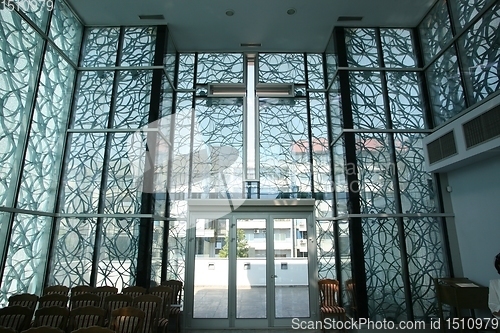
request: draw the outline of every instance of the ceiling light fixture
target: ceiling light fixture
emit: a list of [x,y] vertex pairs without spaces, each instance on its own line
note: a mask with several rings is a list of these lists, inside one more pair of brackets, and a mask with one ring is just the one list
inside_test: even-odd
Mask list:
[[235,14],[234,10],[230,9],[228,9],[227,11],[226,9],[225,15],[228,16],[233,16]]
[[287,10],[287,14],[290,15],[294,15],[296,13],[296,9],[292,8],[291,8]]

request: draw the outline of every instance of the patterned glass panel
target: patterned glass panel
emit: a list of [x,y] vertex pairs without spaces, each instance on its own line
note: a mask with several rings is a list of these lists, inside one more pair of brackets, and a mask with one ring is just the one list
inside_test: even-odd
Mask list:
[[314,179],[314,188],[315,194],[329,195],[333,192],[332,187],[332,182],[330,168],[330,158],[328,140],[328,129],[327,122],[325,94],[323,93],[315,93],[311,92],[309,100],[310,104],[312,143],[313,171]]
[[291,192],[301,192],[306,193],[311,191],[311,181],[309,153],[310,145],[307,134],[307,109],[305,100],[296,100],[292,105],[274,104],[275,99],[260,98],[259,102],[260,142],[260,188],[261,198],[276,198]]
[[114,117],[114,127],[119,128],[129,128],[136,129],[147,125],[150,108],[151,88],[153,71],[144,71],[132,70],[130,71],[123,71],[119,73],[116,103],[116,109]]
[[12,231],[8,245],[7,255],[0,290],[0,302],[5,303],[9,296],[19,293],[31,293],[40,294],[45,275],[45,269],[47,261],[47,251],[49,247],[49,240],[51,231],[52,219],[51,217],[20,214],[15,214]]
[[84,71],[79,73],[80,76],[79,83],[75,97],[75,102],[72,128],[85,129],[107,128],[109,120],[109,115],[113,88],[114,72],[110,71]]
[[62,213],[97,214],[104,156],[105,140],[106,142],[105,134],[99,133],[72,133],[69,138],[70,151],[66,161],[66,173],[63,179],[60,208]]
[[49,15],[54,9],[55,1],[53,0],[42,1],[16,0],[2,0],[0,3],[0,8],[10,12],[18,11],[22,12],[37,26],[44,32],[46,32]]
[[232,54],[230,53],[224,53],[220,54],[216,53],[203,53],[198,55],[197,78],[197,84],[216,83],[243,83],[244,64],[243,63],[243,54],[239,53]]
[[425,134],[408,134],[399,133],[395,135],[395,148],[397,164],[397,170],[399,179],[400,193],[402,204],[402,210],[404,214],[429,213],[435,213],[436,211],[432,176],[425,171],[425,160],[423,153],[422,140]]
[[381,29],[380,32],[382,43],[382,49],[385,67],[394,68],[416,67],[416,58],[413,47],[411,30],[407,29]]
[[387,88],[390,106],[392,123],[392,127],[396,129],[422,129],[425,127],[421,95],[422,96],[417,74],[414,72],[386,72]]
[[283,54],[271,53],[269,54],[259,54],[258,61],[258,83],[288,83],[305,84],[305,75],[304,54]]
[[439,0],[429,14],[424,19],[418,27],[420,35],[425,64],[428,64],[439,51],[451,41],[452,35],[449,16],[446,3],[444,0]]
[[401,245],[398,241],[398,229],[396,221],[392,219],[363,218],[362,221],[363,229],[364,249],[365,265],[367,284],[368,313],[370,318],[377,321],[385,319],[398,322],[406,319],[406,309],[407,305],[405,300],[400,253]]
[[361,72],[350,72],[349,76],[351,95],[351,100],[353,115],[353,120],[354,128],[387,128],[381,80],[380,72],[375,72],[363,71]]
[[337,275],[336,273],[335,254],[335,248],[334,221],[322,221],[321,219],[317,219],[316,224],[317,243],[318,259],[318,278],[320,279],[327,278],[336,279]]
[[338,65],[337,60],[337,56],[336,52],[335,45],[333,38],[330,38],[327,46],[325,52],[326,71],[328,72],[326,73],[327,79],[327,85],[331,83],[336,73]]
[[207,104],[208,100],[197,100],[195,111],[195,143],[193,148],[191,181],[193,193],[200,193],[202,198],[226,198],[228,194],[232,197],[241,197],[243,180],[243,106],[239,105],[231,105],[219,104],[215,98],[211,106]]
[[166,52],[164,61],[166,73],[167,73],[168,79],[173,85],[175,81],[176,59],[177,51],[170,33],[169,34],[167,44],[167,52]]
[[[174,200],[180,199],[183,200],[188,198],[189,180],[189,165],[190,160],[188,157],[191,152],[191,142],[192,120],[193,112],[191,111],[192,93],[177,93],[177,109],[174,117],[175,121],[174,128],[175,132],[174,135],[172,163],[171,179],[169,185],[169,190],[170,194]],[[178,216],[176,213],[174,216]]]
[[461,76],[457,60],[455,49],[451,47],[438,59],[430,66],[426,73],[429,92],[435,124],[437,126],[445,122],[466,108],[463,88],[461,82]]
[[321,54],[307,54],[308,77],[308,81],[309,89],[325,89],[325,78],[323,68],[323,59]]
[[335,196],[336,206],[335,208],[336,216],[340,216],[348,214],[348,191],[354,189],[355,183],[349,186],[347,176],[357,174],[357,169],[354,165],[345,163],[345,148],[344,137],[342,136],[334,143],[333,148],[334,169],[333,170],[334,176]]
[[140,219],[115,219],[107,218],[103,220],[102,233],[102,237],[99,244],[99,260],[96,285],[109,285],[117,287],[119,291],[125,287],[135,285],[135,278],[137,270],[137,257]]
[[176,221],[169,221],[168,251],[167,274],[167,279],[174,279],[183,281],[185,274],[185,255],[186,251],[185,247],[186,241],[186,220],[178,220]]
[[75,71],[61,56],[50,47],[48,47],[45,55],[45,59],[39,86],[26,154],[24,167],[17,207],[22,209],[44,211],[53,211],[56,197],[55,195],[59,180],[59,169],[61,163],[72,93]]
[[334,139],[341,134],[343,128],[342,113],[341,97],[340,92],[340,83],[337,77],[332,84],[330,88],[328,97],[329,101],[331,124],[331,129]]
[[441,241],[443,232],[437,219],[426,217],[422,217],[417,219],[409,218],[404,218],[406,246],[408,261],[409,277],[410,281],[414,315],[417,320],[427,319],[438,316],[435,291],[432,278],[447,276],[447,272],[443,250],[443,245]]
[[156,37],[156,27],[127,27],[125,30],[121,60],[121,66],[153,66]]
[[143,180],[144,166],[146,154],[146,137],[144,134],[140,136],[142,142],[132,133],[115,133],[111,135],[111,148],[109,160],[109,165],[107,181],[106,198],[104,213],[109,214],[139,214],[141,211],[141,193],[143,189]]
[[178,74],[178,89],[194,89],[194,78],[195,58],[195,54],[187,54],[183,53],[179,55],[179,67]]
[[58,233],[52,260],[52,266],[50,280],[50,285],[57,285],[57,284],[69,286],[80,285],[89,285],[92,268],[93,256],[96,233],[96,222],[94,219],[78,218],[63,218],[59,220]]
[[82,53],[81,67],[108,67],[116,65],[117,52],[120,30],[119,28],[87,28]]
[[52,16],[49,34],[50,39],[75,63],[77,63],[79,55],[81,42],[82,41],[83,27],[82,25],[70,8],[66,5],[64,1],[56,1],[55,3],[54,12]]
[[500,4],[497,4],[490,10],[477,22],[459,39],[459,45],[461,50],[462,63],[466,70],[465,72],[468,84],[472,86],[470,97],[473,103],[479,102],[500,89],[499,62],[500,64],[500,44],[498,41],[498,28],[500,25]]
[[331,193],[323,193],[325,194],[316,195],[315,198],[316,198],[315,203],[315,215],[317,218],[330,217],[334,216],[334,213],[332,203],[333,194]]
[[483,9],[485,5],[490,3],[495,0],[455,0],[450,2],[451,8],[454,21],[458,28],[462,28],[468,23]]
[[380,133],[360,133],[356,135],[356,150],[361,203],[361,214],[367,214],[390,213],[396,213],[394,188],[391,176],[395,170],[390,158],[390,150],[387,135]]
[[12,206],[15,189],[23,153],[23,142],[26,132],[29,112],[34,96],[35,85],[43,43],[41,38],[15,13],[8,10],[0,10],[0,97],[0,148],[0,206]]
[[345,30],[345,37],[347,53],[347,61],[349,67],[378,67],[378,56],[376,30],[374,29],[349,28]]

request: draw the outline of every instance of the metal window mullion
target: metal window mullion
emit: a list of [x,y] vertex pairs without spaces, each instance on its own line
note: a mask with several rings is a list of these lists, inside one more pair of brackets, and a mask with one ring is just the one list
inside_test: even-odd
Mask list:
[[[396,221],[398,232],[398,237],[400,245],[400,259],[402,271],[402,278],[403,282],[406,306],[407,320],[413,321],[414,319],[413,307],[410,276],[408,264],[408,255],[406,245],[406,240],[403,217],[398,217]],[[387,133],[389,148],[391,165],[395,167],[390,168],[393,187],[395,204],[396,208],[396,213],[402,213],[402,204],[400,195],[401,191],[399,184],[399,177],[397,167],[397,158],[395,150],[395,146],[394,133]],[[393,129],[390,105],[390,101],[388,91],[386,74],[385,70],[380,72],[382,95],[383,95],[385,115],[388,129]],[[377,46],[379,57],[379,64],[383,69],[385,65],[383,56],[382,41],[379,27],[376,31]]]
[[[32,97],[27,118],[26,131],[21,145],[23,153],[17,176],[14,184],[15,188],[13,195],[12,208],[16,208],[18,202],[24,167],[26,162],[26,158],[32,125],[34,115],[40,86],[41,79],[45,62],[45,57],[48,43],[46,38],[42,38],[42,47],[40,51],[39,67],[36,76],[36,85],[31,96]],[[1,228],[7,228],[6,235],[6,241],[3,249],[1,249],[0,256],[0,285],[2,285],[6,264],[9,246],[14,224],[14,218],[16,214],[12,213],[9,218],[8,225]],[[52,15],[52,11],[49,15],[47,23],[49,26]]]
[[[368,318],[368,305],[366,281],[366,275],[364,258],[363,231],[362,221],[360,217],[349,218],[349,231],[351,239],[350,246],[353,278],[356,286],[355,292],[358,303],[358,316],[361,318]],[[339,78],[342,107],[342,117],[344,127],[353,129],[353,120],[349,75],[349,71],[339,71]],[[347,180],[349,188],[348,194],[349,198],[349,205],[348,209],[350,214],[360,214],[361,206],[359,190],[359,180],[356,172],[355,174],[347,173]],[[344,147],[346,159],[346,165],[353,164],[354,170],[358,171],[356,152],[356,142],[355,133],[344,133]],[[338,28],[334,33],[337,46],[339,61],[339,65],[345,65],[347,68],[347,49],[345,43],[345,32],[344,28]]]
[[[106,134],[105,147],[103,157],[103,162],[101,178],[101,182],[99,190],[98,203],[98,214],[104,214],[104,210],[106,202],[106,194],[108,175],[108,170],[110,162],[112,135],[114,134],[110,132]],[[96,285],[100,259],[99,258],[101,250],[102,231],[104,224],[104,217],[98,217],[96,220],[96,227],[94,245],[92,257],[92,268],[90,276],[90,285]],[[110,102],[110,108],[107,127],[109,129],[113,128],[115,110],[116,108],[117,96],[119,80],[119,71],[115,70],[114,72],[112,92]],[[118,67],[121,60],[124,38],[125,29],[121,26],[120,31],[120,35],[117,50],[117,54],[115,63]]]
[[[190,156],[188,170],[188,198],[191,198],[193,174],[194,146],[194,133],[195,125],[194,123],[196,119],[195,114],[196,107],[196,103],[195,92],[192,92],[192,111],[191,118],[190,141]],[[198,51],[195,54],[195,59],[193,71],[193,89],[196,89],[197,80],[198,64]]]
[[307,128],[307,132],[309,144],[309,163],[311,192],[314,198],[315,197],[314,174],[314,160],[313,153],[314,149],[313,145],[314,145],[313,139],[312,128],[312,120],[310,100],[311,98],[310,93],[307,89],[309,86],[309,73],[307,53],[304,53],[303,55],[305,71],[306,98],[306,105],[307,121],[308,125]]

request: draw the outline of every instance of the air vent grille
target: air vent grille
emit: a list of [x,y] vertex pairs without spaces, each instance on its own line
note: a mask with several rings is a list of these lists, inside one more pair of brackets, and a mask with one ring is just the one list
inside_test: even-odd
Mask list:
[[453,131],[450,131],[439,138],[427,144],[427,148],[430,165],[451,156],[457,153],[456,145]]
[[337,20],[339,22],[359,21],[360,21],[364,18],[360,16],[339,16]]
[[139,18],[142,20],[163,20],[166,18],[163,15],[159,14],[156,14],[152,15],[139,15]]
[[466,144],[466,148],[469,149],[482,143],[500,136],[500,105],[467,122],[463,124],[463,130]]

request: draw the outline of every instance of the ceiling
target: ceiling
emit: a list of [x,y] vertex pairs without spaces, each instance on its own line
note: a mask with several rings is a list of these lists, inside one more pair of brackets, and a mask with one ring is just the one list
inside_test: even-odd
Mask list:
[[[128,25],[160,25],[167,24],[179,52],[244,52],[248,51],[265,52],[323,52],[334,26],[381,27],[416,27],[436,0],[212,0],[67,0],[86,25],[105,25],[109,26]],[[362,17],[362,21],[338,21],[339,16],[353,16]],[[138,15],[164,15],[164,20],[140,19]],[[260,43],[261,47],[243,47],[241,43]],[[295,9],[295,14],[291,15],[287,14],[288,9]],[[230,16],[225,15],[228,10],[234,11],[234,15]]]

